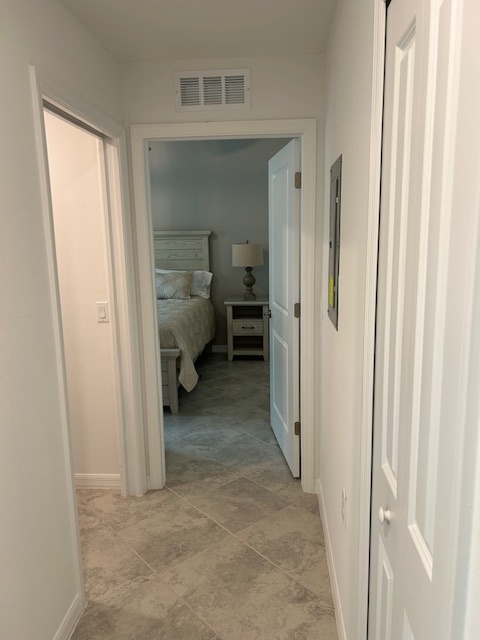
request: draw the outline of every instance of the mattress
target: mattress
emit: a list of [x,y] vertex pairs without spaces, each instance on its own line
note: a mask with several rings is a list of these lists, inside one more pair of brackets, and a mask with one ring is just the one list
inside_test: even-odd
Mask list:
[[175,299],[157,300],[157,312],[160,348],[180,348],[179,371],[179,381],[187,391],[191,391],[196,385],[198,381],[198,375],[195,369],[194,361],[203,350],[206,344],[214,338],[215,330],[215,319],[213,307],[210,300],[197,296],[187,299]]

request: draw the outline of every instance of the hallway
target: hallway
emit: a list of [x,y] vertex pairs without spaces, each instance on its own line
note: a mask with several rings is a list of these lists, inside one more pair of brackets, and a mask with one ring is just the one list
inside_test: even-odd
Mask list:
[[335,619],[316,495],[303,494],[299,481],[292,478],[269,427],[269,364],[251,359],[227,362],[224,355],[206,355],[196,364],[202,380],[192,394],[181,393],[179,415],[165,414],[165,439],[167,463],[167,489],[150,492],[144,498],[123,498],[114,490],[78,490],[78,499],[86,591],[88,607],[72,639],[77,640],[154,640],[213,640],[288,640],[337,640]]

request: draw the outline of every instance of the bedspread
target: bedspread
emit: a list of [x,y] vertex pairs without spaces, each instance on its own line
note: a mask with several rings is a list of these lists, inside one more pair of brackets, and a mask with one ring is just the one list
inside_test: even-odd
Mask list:
[[179,381],[186,390],[190,391],[197,385],[198,375],[195,369],[194,360],[201,353],[208,342],[213,339],[215,331],[215,321],[213,307],[210,300],[197,296],[187,299],[175,299],[157,300],[157,313],[159,332],[160,348],[180,348],[180,358]]

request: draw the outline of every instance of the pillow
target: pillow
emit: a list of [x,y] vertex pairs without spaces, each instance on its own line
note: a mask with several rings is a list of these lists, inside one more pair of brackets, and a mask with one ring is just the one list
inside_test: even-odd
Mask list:
[[203,297],[209,299],[210,297],[210,289],[213,276],[213,273],[203,270],[195,270],[193,273],[192,287],[191,294]]
[[156,272],[156,285],[157,299],[169,299],[173,298],[182,299],[189,299],[192,282],[192,272],[184,272],[170,271],[172,272],[160,273]]
[[184,271],[167,270],[156,268],[156,274],[163,273],[191,273],[193,276],[190,294],[196,296],[200,296],[209,299],[210,297],[210,288],[213,277],[213,273],[204,270]]

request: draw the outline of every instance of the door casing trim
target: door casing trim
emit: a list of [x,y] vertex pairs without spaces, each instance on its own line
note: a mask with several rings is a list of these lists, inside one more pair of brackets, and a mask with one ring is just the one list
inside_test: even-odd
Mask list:
[[302,337],[300,355],[301,378],[300,405],[302,428],[301,450],[302,462],[302,486],[305,492],[315,491],[314,472],[315,450],[314,407],[315,388],[314,383],[314,350],[311,346],[315,344],[314,321],[315,299],[315,248],[317,124],[315,119],[294,120],[282,120],[132,125],[131,130],[132,159],[139,291],[140,297],[140,322],[143,348],[146,433],[149,488],[161,488],[165,482],[165,459],[163,439],[163,411],[161,393],[161,377],[155,299],[153,244],[153,227],[150,211],[150,206],[146,151],[146,142],[151,139],[160,141],[259,138],[299,138],[301,143],[302,197],[300,241],[300,249],[302,258],[300,271],[302,312],[300,329]]
[[48,170],[48,161],[43,113],[45,100],[64,112],[66,117],[71,116],[95,129],[104,136],[107,171],[107,193],[109,202],[107,243],[109,294],[113,302],[111,306],[115,367],[116,372],[115,391],[120,457],[120,471],[122,494],[141,495],[146,491],[144,446],[140,375],[140,358],[136,312],[133,252],[129,201],[126,140],[123,126],[108,115],[59,82],[44,74],[32,65],[30,69],[30,75],[34,114],[34,121],[47,255],[55,340],[57,348],[57,360],[60,397],[67,469],[71,471],[72,507],[76,519],[76,507],[70,446],[69,424],[65,380],[65,367],[62,342],[61,317],[55,258],[52,209]]

